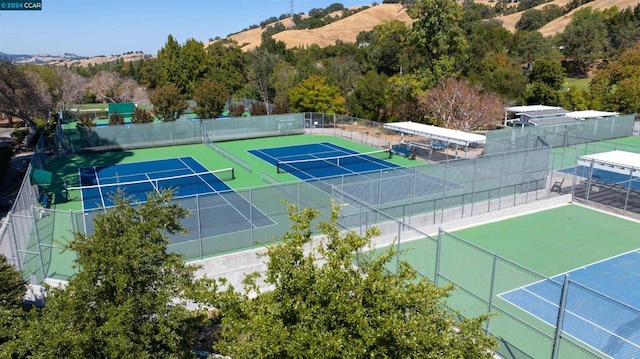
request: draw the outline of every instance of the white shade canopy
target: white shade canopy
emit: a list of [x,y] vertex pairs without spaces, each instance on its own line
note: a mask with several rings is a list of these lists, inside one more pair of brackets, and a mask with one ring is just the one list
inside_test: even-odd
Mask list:
[[448,129],[436,126],[410,122],[398,122],[392,123],[384,124],[384,128],[407,134],[416,135],[428,138],[434,140],[466,146],[472,143],[479,144],[486,144],[486,136],[457,130]]

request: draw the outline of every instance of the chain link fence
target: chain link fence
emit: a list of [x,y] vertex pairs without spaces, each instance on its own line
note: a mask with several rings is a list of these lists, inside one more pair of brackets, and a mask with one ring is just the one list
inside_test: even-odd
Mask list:
[[[546,278],[441,230],[437,238],[429,237],[423,228],[486,214],[548,198],[550,185],[548,173],[555,168],[557,159],[549,143],[563,142],[596,148],[591,142],[581,142],[578,136],[560,136],[551,129],[522,130],[512,129],[489,135],[485,154],[479,158],[451,160],[434,165],[424,165],[306,182],[282,183],[265,173],[253,173],[264,181],[265,186],[239,190],[232,194],[218,194],[179,199],[181,205],[192,210],[193,215],[183,223],[191,233],[185,236],[172,236],[169,249],[191,260],[250,249],[276,241],[291,227],[283,200],[304,207],[317,208],[325,216],[330,215],[332,199],[341,203],[339,224],[342,228],[362,232],[371,226],[379,226],[383,233],[377,245],[394,241],[399,249],[418,246],[422,252],[419,262],[411,263],[418,272],[438,284],[453,283],[458,288],[448,300],[452,308],[463,308],[462,316],[475,316],[486,313],[500,313],[488,321],[485,329],[501,341],[500,353],[509,356],[551,357],[560,353],[561,357],[597,357],[601,354],[587,347],[571,335],[557,335],[553,328],[510,304],[497,295],[503,291]],[[67,153],[162,146],[186,143],[204,143],[214,147],[216,141],[306,133],[322,133],[385,149],[398,140],[398,134],[385,129],[383,124],[344,116],[308,113],[158,124],[65,130],[57,129],[58,146]],[[45,278],[67,279],[75,273],[72,268],[62,269],[51,260],[59,255],[65,241],[72,239],[75,232],[92,233],[95,212],[66,212],[38,207],[38,187],[31,184],[27,175],[0,235],[0,251],[34,283],[42,283]],[[632,126],[633,122],[623,119],[605,126],[584,128],[603,137],[626,133],[621,123]],[[220,201],[231,202],[244,215],[242,220],[212,210]],[[626,326],[607,330],[623,339],[626,331],[638,329],[633,321]],[[46,155],[43,149],[35,155],[31,166],[45,167]],[[66,264],[72,263],[75,254],[67,252]],[[392,267],[397,267],[407,254],[402,253]],[[57,238],[62,227],[67,238]],[[614,351],[618,342],[612,341],[611,347]]]

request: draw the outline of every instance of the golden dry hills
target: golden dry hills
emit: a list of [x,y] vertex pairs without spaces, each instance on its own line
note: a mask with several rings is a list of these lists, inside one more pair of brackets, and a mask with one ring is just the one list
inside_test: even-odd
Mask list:
[[[335,44],[336,40],[347,42],[355,42],[357,36],[360,32],[371,30],[382,21],[398,20],[410,25],[413,21],[400,4],[382,4],[374,6],[345,18],[316,29],[296,30],[286,30],[272,36],[275,40],[284,42],[287,48],[316,44],[322,47]],[[544,36],[551,36],[563,31],[574,13],[580,9],[587,7],[599,10],[616,7],[620,10],[638,5],[640,0],[594,0],[575,9],[568,14],[552,21],[539,30]],[[235,41],[246,51],[252,50],[260,44],[263,29],[256,28],[228,36]],[[523,12],[519,12],[510,15],[498,17],[497,20],[501,21],[504,27],[511,32],[515,32],[515,25],[521,17]],[[541,9],[548,5],[553,4],[563,7],[568,4],[571,0],[552,0],[535,8]],[[292,19],[288,18],[280,22],[287,28],[293,27]],[[491,6],[497,2],[486,0],[476,0],[476,2]],[[518,4],[512,1],[511,6],[515,6]]]
[[[588,7],[601,11],[610,8],[616,7],[620,10],[638,5],[639,0],[594,0],[573,10],[567,14],[548,23],[539,30],[545,37],[554,35],[563,31],[564,29],[570,21],[574,13],[579,10]],[[496,18],[501,21],[504,27],[511,32],[515,32],[515,25],[520,19],[523,12],[520,12]],[[539,5],[534,8],[541,9],[548,5],[553,4],[563,7],[568,4],[571,0],[555,0]]]
[[[335,44],[336,40],[353,43],[360,32],[366,31],[370,31],[377,25],[383,21],[398,20],[410,25],[413,21],[400,4],[381,4],[356,13],[343,19],[336,21],[322,27],[314,29],[296,30],[287,30],[273,35],[274,40],[284,42],[288,48],[307,46],[312,44],[316,44],[323,47]],[[229,38],[241,45],[243,50],[247,51],[251,50],[260,45],[263,28],[256,28],[231,35]],[[291,19],[286,19],[281,21],[285,27],[290,28],[294,25]],[[332,14],[328,16],[335,16],[339,14]]]

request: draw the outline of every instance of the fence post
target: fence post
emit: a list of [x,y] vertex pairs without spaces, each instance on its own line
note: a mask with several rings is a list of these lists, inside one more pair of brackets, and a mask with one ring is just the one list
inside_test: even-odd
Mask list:
[[7,217],[9,222],[12,235],[11,236],[13,240],[13,244],[14,254],[16,259],[16,263],[19,270],[20,271],[24,270],[23,269],[23,263],[22,259],[20,255],[20,250],[18,244],[18,239],[15,228],[15,223],[13,220],[13,213],[10,212]]
[[[39,260],[41,273],[42,273],[42,278],[43,282],[46,277],[45,265],[44,265],[42,253],[41,248],[41,242],[40,237],[38,231],[38,227],[36,219],[36,211],[38,211],[35,206],[31,206],[31,208],[34,232],[36,240]],[[46,212],[46,209],[42,209],[45,210]]]
[[397,244],[397,253],[398,251],[396,258],[396,274],[399,273],[400,261],[401,241],[402,222],[396,222],[398,223]]
[[253,213],[252,215],[253,209],[253,188],[250,188],[249,191],[250,215],[249,213],[250,236],[252,245],[252,248],[255,248],[254,227],[253,222]]
[[[488,312],[491,313],[493,306],[493,301],[495,289],[496,277],[498,257],[497,253],[493,255],[493,260],[492,273],[490,285],[490,292],[488,302]],[[487,334],[490,334],[490,318],[487,319],[486,330]]]
[[438,282],[440,267],[441,255],[442,235],[443,231],[441,227],[438,230],[437,244],[436,253],[435,268],[434,279],[434,283],[437,287],[438,286]]
[[195,199],[196,203],[197,222],[198,234],[199,247],[200,257],[201,260],[204,259],[203,246],[203,240],[202,236],[201,223],[200,200],[200,196],[196,195]]
[[557,319],[552,355],[552,359],[557,359],[558,355],[563,325],[566,302],[568,293],[569,283],[569,275],[565,274],[561,295],[558,311],[558,315]]
[[498,205],[498,210],[502,209],[501,208],[502,201],[503,195],[502,197],[504,183],[503,178],[504,168],[505,162],[504,164],[505,158],[505,154],[506,153],[502,152],[501,157],[501,167],[499,177],[499,184]]

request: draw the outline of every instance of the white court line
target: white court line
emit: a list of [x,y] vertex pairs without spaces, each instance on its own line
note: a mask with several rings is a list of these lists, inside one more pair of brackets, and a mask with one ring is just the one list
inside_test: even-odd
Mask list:
[[579,203],[573,202],[572,204],[595,211],[599,212],[623,219],[633,222],[640,223],[640,220],[629,217],[624,216],[619,214],[606,211],[601,209],[589,207],[589,206]]
[[[206,181],[199,175],[198,176],[207,186],[213,190],[213,194],[216,194],[222,197],[225,202],[231,207],[254,228],[258,228],[251,219],[247,218],[240,210],[228,201],[224,194],[232,194],[240,197],[243,201],[247,202],[250,207],[256,210],[261,213],[272,222],[275,222],[263,212],[236,192],[236,191],[225,183],[226,186],[230,188],[230,191],[220,192],[216,190]],[[181,162],[190,170],[195,174],[198,174],[190,166],[180,159]],[[196,163],[206,169],[199,161],[194,158],[192,158]],[[206,193],[202,195],[207,195]],[[223,183],[225,182],[221,180]]]
[[[640,348],[640,345],[616,334],[616,333],[609,330],[581,316],[570,310],[565,308],[565,312],[574,317],[612,336],[614,336],[637,348]],[[554,328],[556,327],[555,324],[548,323],[546,320],[516,303],[504,298],[500,294],[499,296],[500,298],[531,315],[539,319],[543,322],[549,325]],[[531,295],[538,298],[544,302],[552,306],[555,311],[559,310],[559,306],[555,303],[551,302],[535,293],[530,291],[526,289],[522,289]],[[579,339],[573,335],[569,332],[563,330],[563,332],[570,335],[576,339],[584,343],[590,347],[600,352],[602,351],[583,340]],[[601,353],[609,357],[606,353]]]

